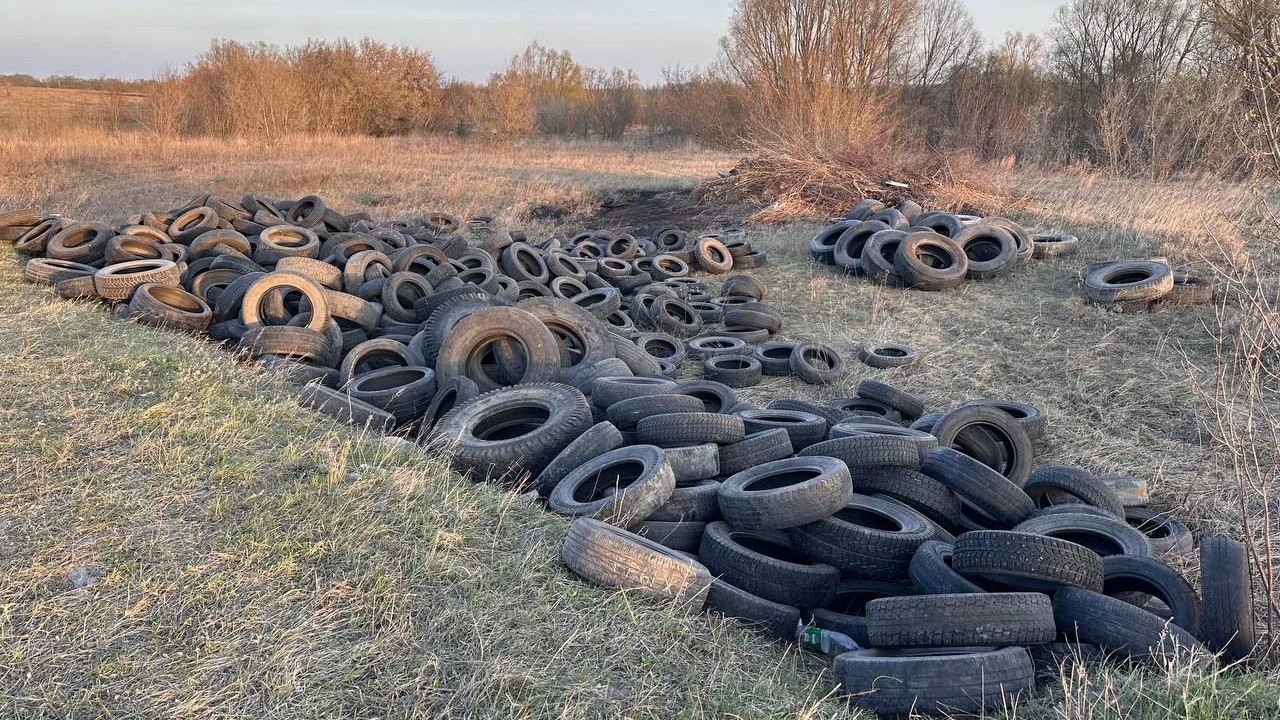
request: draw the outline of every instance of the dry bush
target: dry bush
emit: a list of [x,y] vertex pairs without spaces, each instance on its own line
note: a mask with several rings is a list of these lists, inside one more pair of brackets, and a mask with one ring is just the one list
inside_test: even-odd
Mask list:
[[[722,202],[760,202],[768,205],[751,219],[760,222],[782,222],[802,217],[825,217],[844,214],[854,203],[869,196],[890,204],[909,198],[928,208],[984,214],[1015,205],[1016,201],[1000,194],[983,181],[971,157],[952,153],[922,153],[890,150],[876,138],[864,143],[855,142],[816,144],[776,137],[749,145],[752,154],[726,176],[705,184],[699,193],[706,199]],[[887,180],[907,184],[910,188],[905,190],[886,185]]]
[[477,126],[483,133],[506,139],[530,134],[536,126],[536,117],[534,111],[534,96],[530,88],[514,70],[508,69],[505,73],[492,75],[483,91],[477,114]]
[[665,81],[655,102],[660,121],[667,130],[687,135],[711,147],[725,148],[737,146],[747,134],[749,109],[753,101],[750,92],[739,83],[729,78],[717,68],[702,70],[676,67],[664,71]]

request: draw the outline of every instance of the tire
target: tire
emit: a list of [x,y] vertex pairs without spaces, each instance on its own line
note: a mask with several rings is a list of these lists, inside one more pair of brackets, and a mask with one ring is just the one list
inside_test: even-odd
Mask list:
[[591,392],[592,402],[599,407],[607,408],[623,400],[644,396],[677,394],[678,390],[677,382],[664,378],[636,377],[611,377],[597,379],[592,383]]
[[878,232],[868,239],[864,247],[860,263],[863,271],[871,281],[886,285],[899,286],[903,283],[895,265],[896,253],[899,245],[908,235],[907,231],[889,229]]
[[662,378],[662,369],[657,360],[639,348],[631,341],[619,335],[610,333],[616,357],[626,363],[634,376],[641,377]]
[[662,333],[644,333],[635,338],[636,345],[649,354],[660,361],[665,360],[677,365],[684,360],[687,350],[683,342],[672,336]]
[[[105,251],[109,242],[115,234],[111,227],[102,222],[81,222],[68,225],[50,238],[44,251],[49,258],[86,263],[92,263],[103,259]],[[146,258],[153,261],[158,258]]]
[[742,471],[725,480],[719,488],[719,505],[724,519],[737,529],[763,531],[793,528],[820,520],[844,508],[853,495],[848,468],[839,460],[827,457],[779,459]]
[[27,282],[48,285],[52,285],[63,280],[94,275],[98,269],[86,264],[48,258],[36,257],[27,261],[24,267],[24,278]]
[[950,529],[958,527],[961,522],[962,512],[960,502],[956,495],[943,484],[924,474],[907,468],[882,466],[856,469],[851,471],[852,482],[855,492],[866,494],[878,493],[886,495],[913,508],[934,522]]
[[859,348],[859,358],[862,363],[871,367],[883,369],[911,366],[919,362],[919,352],[914,348],[906,345],[891,343],[868,343]]
[[1173,273],[1167,264],[1145,261],[1128,261],[1106,265],[1091,272],[1085,279],[1085,294],[1090,301],[1101,304],[1124,302],[1157,300],[1168,294],[1173,286]]
[[1239,662],[1249,656],[1257,643],[1253,621],[1252,592],[1246,549],[1242,543],[1225,537],[1211,537],[1203,541],[1200,548],[1200,559],[1203,606],[1201,630],[1205,643],[1212,652],[1221,654],[1223,660],[1232,663]]
[[709,380],[682,380],[676,382],[680,393],[695,397],[702,401],[706,412],[719,413],[727,413],[728,409],[740,402],[735,392],[725,384]]
[[788,530],[793,546],[808,557],[839,568],[845,578],[878,579],[905,579],[910,560],[920,545],[931,539],[934,531],[932,523],[914,511],[891,501],[854,494],[845,505],[829,516]]
[[713,443],[704,443],[700,444],[689,444],[672,447],[664,447],[668,463],[678,483],[684,483],[717,477],[720,473],[719,464],[719,446]]
[[345,387],[358,376],[373,370],[390,367],[426,366],[426,361],[404,344],[387,338],[378,338],[362,342],[346,353],[339,368],[339,385]]
[[861,418],[855,418],[832,425],[829,434],[830,439],[872,436],[886,436],[906,439],[916,448],[920,464],[913,465],[916,470],[938,446],[936,438],[924,432],[881,422],[863,422]]
[[719,480],[704,480],[677,482],[674,490],[668,501],[652,513],[647,520],[666,522],[712,522],[721,519],[718,501]]
[[904,437],[885,435],[875,435],[866,434],[818,442],[798,452],[798,457],[809,457],[822,456],[840,459],[850,470],[884,466],[916,469],[920,468],[920,454],[914,442]]
[[299,358],[323,365],[332,364],[332,354],[329,338],[324,334],[306,328],[289,326],[257,326],[247,329],[239,341],[239,345],[255,357],[266,355],[274,355],[292,358]]
[[859,397],[876,401],[888,406],[898,411],[905,420],[912,420],[919,418],[925,411],[925,404],[923,400],[913,395],[881,381],[868,378],[860,381],[856,391]]
[[715,578],[706,599],[706,607],[743,622],[772,638],[784,640],[794,640],[797,627],[801,620],[801,611],[796,607],[773,602],[744,591],[720,578]]
[[[649,445],[635,445],[610,451],[589,460],[563,478],[555,487],[550,495],[548,504],[551,510],[563,515],[589,517],[624,528],[631,528],[648,518],[668,500],[675,487],[675,479],[662,449]],[[616,493],[602,493],[607,488],[616,488]]]
[[1207,304],[1213,301],[1215,294],[1215,289],[1212,282],[1203,278],[1175,273],[1172,289],[1158,301],[1162,305],[1179,306],[1183,307]]
[[860,224],[861,219],[851,219],[830,225],[819,232],[809,243],[809,251],[812,258],[820,263],[830,265],[835,265],[834,252],[838,241],[847,230]]
[[[636,429],[639,442],[660,445],[669,445],[693,443],[712,443],[722,445],[740,442],[745,437],[745,429],[741,418],[731,415],[693,410],[650,415],[638,421]],[[686,398],[701,408],[701,402],[690,396],[663,396]]]
[[688,344],[688,353],[691,357],[704,359],[724,354],[743,354],[751,351],[745,341],[737,338],[720,335],[712,335],[690,340]]
[[1066,512],[1032,518],[1021,523],[1014,528],[1014,532],[1024,532],[1065,539],[1088,548],[1105,558],[1114,555],[1128,555],[1142,557],[1151,557],[1150,544],[1143,534],[1119,519],[1092,514]]
[[908,575],[914,587],[924,594],[984,593],[983,589],[958,573],[951,566],[954,548],[953,544],[934,540],[930,540],[921,544],[909,562]]
[[696,552],[700,544],[705,528],[705,523],[699,522],[680,522],[646,521],[638,524],[634,529],[636,534],[650,539],[664,546],[672,549],[691,553]]
[[650,540],[591,518],[578,518],[571,523],[561,551],[561,559],[572,572],[594,584],[606,587],[638,591],[658,599],[675,602],[692,613],[702,608],[711,585],[711,576],[707,569],[695,560]]
[[930,212],[922,215],[916,221],[916,226],[927,228],[937,233],[950,238],[959,234],[965,227],[964,223],[957,215],[943,212]]
[[795,551],[785,533],[736,530],[725,522],[714,522],[706,526],[698,555],[712,574],[747,592],[774,602],[795,607],[822,607],[833,599],[840,577],[839,570],[828,565],[811,562]]
[[1003,400],[984,400],[969,400],[962,404],[992,407],[1002,410],[1015,419],[1022,427],[1032,441],[1041,439],[1047,431],[1048,417],[1046,413],[1038,408],[1025,403]]
[[845,369],[845,362],[838,352],[828,346],[811,343],[801,343],[793,350],[789,362],[792,373],[807,383],[819,385],[831,384],[839,380]]
[[740,388],[749,387],[759,384],[763,376],[762,368],[758,360],[748,355],[722,354],[708,358],[703,361],[704,377],[708,380],[722,383],[731,388]]
[[720,285],[719,296],[724,297],[738,296],[747,297],[761,302],[767,297],[767,288],[763,282],[750,275],[741,274],[728,277]]
[[1104,576],[1103,594],[1142,607],[1151,596],[1163,602],[1170,612],[1170,619],[1177,625],[1199,639],[1201,635],[1202,604],[1199,597],[1192,586],[1175,570],[1166,564],[1153,558],[1121,555],[1103,558]]
[[1078,237],[1065,234],[1041,234],[1035,236],[1033,240],[1033,258],[1040,258],[1063,257],[1075,254],[1079,248]]
[[959,247],[968,260],[967,278],[979,281],[994,279],[1007,275],[1015,269],[1020,261],[1022,245],[1013,233],[1004,228],[984,222],[966,228],[952,238]]
[[885,205],[881,202],[871,199],[864,199],[856,203],[846,216],[850,220],[863,221],[884,209]]
[[459,473],[472,475],[476,480],[501,479],[527,473],[535,477],[551,463],[560,452],[592,425],[590,409],[584,396],[569,386],[551,383],[537,383],[490,391],[451,411],[438,422],[435,435],[452,453],[452,465]]
[[337,371],[332,368],[324,367],[281,356],[266,355],[259,358],[256,366],[263,371],[280,377],[288,381],[303,385],[314,383],[336,389],[337,385]]
[[1034,459],[1034,450],[1030,438],[1020,424],[1004,411],[996,408],[980,406],[963,405],[944,414],[933,427],[931,432],[938,440],[940,448],[953,448],[962,434],[970,431],[981,430],[988,434],[1003,457],[1003,462],[992,463],[987,457],[979,459],[1019,488],[1025,485],[1030,475]]
[[129,304],[129,312],[131,317],[144,324],[190,332],[204,332],[212,321],[212,310],[204,301],[180,288],[165,285],[145,284],[137,287]]
[[952,565],[955,571],[970,579],[978,577],[1018,590],[1053,592],[1065,587],[1076,587],[1096,592],[1101,591],[1103,584],[1102,559],[1087,548],[1064,540],[1018,532],[981,530],[968,532],[960,536],[954,545]]
[[798,344],[790,342],[768,342],[757,346],[751,354],[761,365],[763,374],[767,376],[786,376],[791,374],[790,359]]
[[[505,307],[492,307],[471,313],[459,321],[448,335],[440,349],[436,369],[439,379],[446,380],[456,377],[466,377],[475,382],[482,392],[497,389],[507,385],[527,385],[553,381],[559,375],[562,364],[560,346],[552,332],[539,318],[521,308]],[[504,383],[490,376],[482,365],[482,353],[487,346],[499,340],[506,340],[521,347],[525,360],[523,373],[512,382]]]
[[240,319],[249,328],[264,324],[267,311],[264,307],[266,300],[280,290],[296,290],[304,295],[305,300],[300,308],[312,315],[306,327],[317,332],[323,332],[327,326],[331,317],[325,289],[317,282],[308,276],[295,271],[276,271],[265,274],[246,289],[241,302]]
[[596,380],[607,377],[626,377],[630,371],[624,363],[615,357],[590,364],[583,363],[571,368],[563,368],[557,378],[558,382],[571,385],[585,394],[590,393]]
[[566,300],[558,298],[532,298],[518,302],[516,308],[530,313],[543,323],[555,338],[559,347],[563,366],[570,367],[585,363],[592,363],[617,356],[613,343],[613,336],[604,325],[587,311]]
[[1028,652],[1019,646],[999,649],[973,648],[935,651],[892,651],[872,650],[843,654],[835,659],[833,671],[843,690],[852,695],[850,703],[885,717],[913,713],[928,715],[993,712],[1016,703],[1016,697],[1030,694],[1034,684],[1034,669]]
[[340,291],[342,278],[340,269],[324,261],[300,256],[282,258],[276,265],[276,270],[287,270],[299,272],[312,278],[327,288]]
[[[1024,490],[1039,509],[1062,504],[1081,504],[1100,509],[1115,519],[1123,519],[1125,515],[1124,507],[1114,492],[1089,472],[1066,466],[1045,466],[1032,473]],[[1063,494],[1071,499],[1062,499]]]
[[725,475],[733,475],[763,464],[790,457],[793,453],[790,438],[784,429],[777,428],[757,432],[747,435],[739,442],[719,446],[719,469]]
[[297,402],[301,406],[332,417],[341,422],[372,429],[381,432],[390,432],[396,423],[392,414],[353,398],[348,394],[317,384],[307,384],[298,392]]
[[430,368],[419,366],[381,368],[352,378],[347,390],[352,396],[389,412],[396,418],[398,424],[407,424],[421,417],[434,396],[435,388],[435,373]]
[[940,482],[962,499],[968,502],[989,517],[999,527],[1010,528],[1027,519],[1035,512],[1035,506],[1031,500],[1021,489],[993,470],[966,455],[947,447],[938,447],[921,466],[922,473]]
[[1133,657],[1180,654],[1204,648],[1188,631],[1148,611],[1099,593],[1068,586],[1055,593],[1053,601],[1054,616],[1059,630],[1069,641],[1096,645],[1108,652]]
[[718,240],[708,237],[703,237],[696,242],[693,252],[695,260],[702,269],[711,274],[725,274],[733,270],[733,258],[728,249]]
[[1052,603],[1047,595],[1040,593],[985,593],[981,594],[939,594],[877,599],[867,604],[868,639],[873,648],[933,648],[990,645],[1002,646],[1042,644],[1054,640],[1057,634]]
[[904,420],[900,412],[893,408],[878,401],[860,397],[852,397],[850,398],[838,398],[832,401],[829,406],[834,410],[843,414],[842,422],[856,421],[867,422],[868,418],[889,423],[899,427]]
[[951,239],[930,231],[912,232],[898,242],[893,261],[895,272],[905,287],[926,291],[943,291],[955,288],[965,280],[970,263],[961,247]]
[[891,229],[888,225],[882,222],[869,220],[855,224],[843,232],[837,239],[832,254],[832,263],[850,273],[861,274],[865,272],[861,261],[863,250],[868,239],[877,232]]
[[[253,257],[254,262],[264,265],[274,265],[284,258],[291,257],[318,258],[320,250],[320,240],[311,229],[292,225],[276,225],[265,229],[261,232]],[[390,262],[386,262],[386,271],[390,274]]]
[[440,381],[437,377],[437,389],[435,394],[423,415],[419,424],[419,442],[430,442],[434,428],[438,421],[454,409],[463,406],[476,398],[480,393],[475,383],[466,378],[456,378],[446,381]]
[[540,473],[535,481],[535,486],[541,495],[549,496],[559,482],[572,471],[593,459],[621,446],[623,441],[621,434],[613,425],[607,422],[601,422],[594,425],[564,448],[546,468]]
[[753,303],[725,311],[723,317],[723,324],[727,326],[733,325],[756,328],[765,330],[772,334],[781,331],[783,323],[783,317],[781,313],[766,305],[759,303]]
[[890,208],[886,207],[873,215],[866,222],[877,222],[882,223],[893,229],[899,229],[906,230],[910,225],[910,223],[904,214],[895,208]]
[[747,432],[754,433],[771,429],[780,428],[787,431],[793,449],[799,451],[824,439],[827,432],[827,421],[818,415],[798,411],[757,409],[746,409],[734,413],[742,418]]
[[[636,430],[641,422],[653,416],[700,413],[703,407],[701,401],[690,396],[672,393],[660,395],[647,395],[620,401],[608,407],[605,417],[620,430]],[[665,442],[685,442],[685,440],[646,440],[646,444],[661,444]],[[660,432],[653,437],[662,437]]]
[[1190,554],[1194,549],[1194,542],[1191,534],[1186,525],[1175,519],[1168,513],[1144,507],[1125,507],[1124,512],[1125,519],[1128,524],[1146,535],[1151,546],[1153,554],[1157,556]]
[[169,260],[139,260],[109,265],[96,271],[93,277],[93,287],[98,295],[109,300],[128,300],[137,287],[144,284],[152,284],[176,287],[180,285],[181,272],[176,264]]

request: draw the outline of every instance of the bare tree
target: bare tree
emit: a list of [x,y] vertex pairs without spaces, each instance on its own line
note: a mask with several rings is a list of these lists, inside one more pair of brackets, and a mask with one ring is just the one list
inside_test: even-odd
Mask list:
[[916,19],[914,37],[903,59],[904,81],[921,89],[947,81],[959,69],[971,66],[981,54],[984,44],[983,36],[962,0],[926,0],[920,10]]
[[739,0],[723,48],[730,69],[756,98],[764,131],[799,133],[815,139],[841,137],[866,128],[867,117],[897,65],[896,58],[904,47],[921,0]]

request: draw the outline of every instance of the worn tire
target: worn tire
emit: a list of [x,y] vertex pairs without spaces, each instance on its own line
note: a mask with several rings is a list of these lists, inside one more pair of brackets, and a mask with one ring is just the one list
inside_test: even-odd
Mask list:
[[1096,592],[1101,591],[1103,584],[1102,559],[1087,548],[1064,540],[1017,532],[983,530],[967,532],[960,536],[954,545],[952,565],[955,571],[969,578],[979,577],[1013,589],[1047,592],[1057,591],[1065,587],[1076,587]]
[[675,602],[692,614],[702,608],[711,584],[711,576],[706,567],[687,556],[617,527],[589,518],[578,518],[571,523],[560,554],[562,560],[571,571],[592,583],[605,587],[636,591],[663,600]]
[[[586,461],[556,484],[549,497],[548,505],[551,510],[563,515],[589,517],[624,528],[634,527],[649,517],[668,500],[675,487],[674,476],[662,450],[650,445],[633,445],[609,451]],[[602,492],[609,488],[616,489],[610,493]]]
[[698,555],[712,574],[752,594],[780,604],[796,607],[820,607],[826,605],[834,596],[840,577],[839,570],[831,566],[812,562],[797,553],[784,533],[735,530],[726,522],[714,522],[706,526]]
[[723,517],[736,528],[746,530],[776,530],[796,527],[820,520],[844,508],[853,496],[849,470],[840,460],[826,457],[778,459],[743,471],[724,480],[719,489],[719,504]]
[[1245,659],[1253,650],[1256,643],[1256,636],[1253,622],[1252,593],[1247,552],[1242,543],[1225,537],[1212,537],[1203,541],[1200,548],[1200,559],[1203,609],[1201,629],[1205,643],[1212,652],[1219,653],[1225,661],[1233,663]]
[[868,638],[873,648],[932,648],[983,645],[1030,645],[1050,642],[1057,636],[1052,603],[1045,593],[937,594],[877,599],[867,604]]
[[844,577],[871,579],[898,579],[906,577],[909,563],[920,545],[931,539],[934,531],[932,523],[914,511],[892,501],[855,494],[840,508],[830,515],[809,523],[789,529],[788,534],[795,548],[812,559],[840,568]]
[[1153,656],[1198,650],[1204,647],[1184,629],[1148,611],[1099,593],[1068,586],[1056,592],[1053,601],[1054,614],[1059,631],[1070,641],[1096,645],[1109,652],[1132,657]]
[[1031,694],[1034,683],[1034,669],[1028,652],[1019,646],[998,649],[974,648],[934,651],[891,651],[871,650],[843,654],[835,659],[833,672],[843,691],[851,694],[850,703],[885,717],[911,713],[936,714],[994,712],[1015,703],[1018,696]]

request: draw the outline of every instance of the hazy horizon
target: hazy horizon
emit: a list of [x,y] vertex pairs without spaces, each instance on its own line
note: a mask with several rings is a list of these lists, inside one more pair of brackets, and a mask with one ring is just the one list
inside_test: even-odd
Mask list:
[[[483,0],[466,4],[396,0],[369,0],[360,6],[329,0],[277,0],[271,4],[229,0],[218,5],[178,7],[158,0],[129,0],[106,10],[91,0],[43,2],[0,2],[0,16],[9,19],[0,30],[0,74],[60,75],[150,78],[167,65],[178,69],[206,49],[214,38],[281,45],[302,43],[306,40],[371,37],[381,41],[412,46],[430,52],[444,76],[481,82],[531,42],[569,51],[578,62],[591,67],[621,67],[635,70],[646,84],[661,79],[663,67],[704,65],[715,60],[734,5],[733,0],[652,0],[618,3],[606,10],[587,0],[547,0],[539,4],[510,0]],[[1045,33],[1061,0],[1032,0],[1012,6],[999,0],[965,0],[990,43],[1013,31]]]

